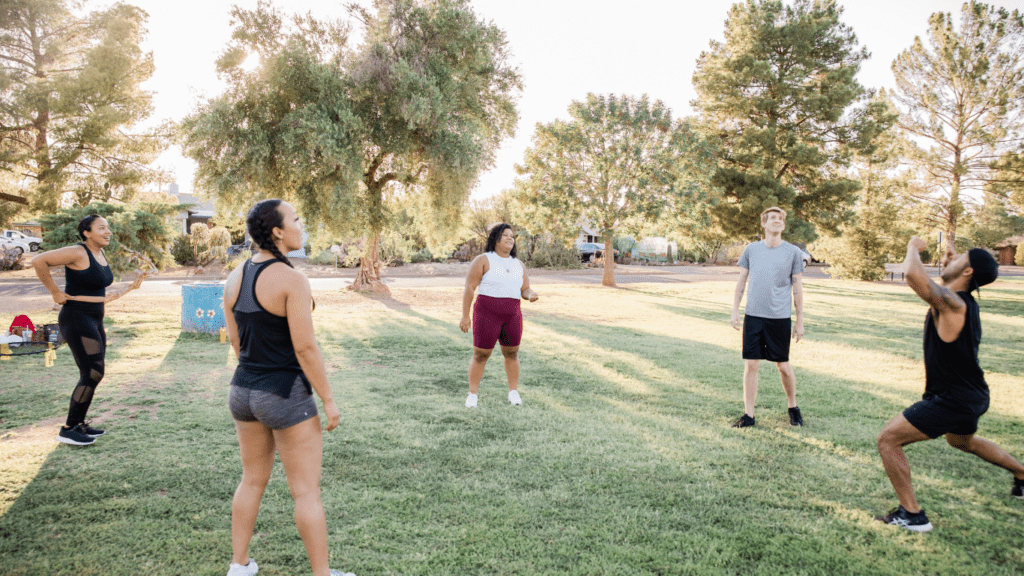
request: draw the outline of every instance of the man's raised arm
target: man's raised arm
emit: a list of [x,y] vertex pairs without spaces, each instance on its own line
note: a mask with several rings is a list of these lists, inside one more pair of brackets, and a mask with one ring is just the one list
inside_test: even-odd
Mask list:
[[920,252],[927,247],[927,243],[915,235],[909,242],[904,264],[904,270],[907,283],[917,295],[930,305],[940,315],[944,312],[965,313],[966,305],[956,292],[937,284],[927,275],[920,257]]

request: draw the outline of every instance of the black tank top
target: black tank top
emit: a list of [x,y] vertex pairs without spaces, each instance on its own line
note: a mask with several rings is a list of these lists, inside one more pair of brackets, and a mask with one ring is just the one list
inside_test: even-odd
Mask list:
[[73,270],[65,265],[65,293],[71,296],[92,296],[105,297],[105,288],[113,283],[113,274],[109,265],[101,266],[95,258],[85,243],[79,243],[86,251],[89,261],[89,267],[83,270]]
[[239,363],[231,384],[240,387],[271,392],[283,398],[289,398],[296,377],[302,378],[309,393],[313,391],[303,373],[294,350],[287,318],[274,315],[264,309],[257,299],[255,291],[256,280],[269,265],[279,261],[274,259],[256,264],[249,260],[243,264],[242,278],[237,299],[232,310],[239,334]]
[[987,410],[989,399],[989,390],[984,378],[984,373],[978,361],[978,349],[982,335],[979,306],[969,292],[957,292],[967,306],[964,325],[955,341],[948,343],[941,340],[935,327],[931,308],[926,315],[924,335],[924,358],[926,373],[925,399],[937,399],[967,411],[980,414]]

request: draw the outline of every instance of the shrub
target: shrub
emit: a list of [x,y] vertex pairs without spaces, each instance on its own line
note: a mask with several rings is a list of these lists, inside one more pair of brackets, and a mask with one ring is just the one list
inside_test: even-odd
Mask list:
[[1017,247],[1014,262],[1018,266],[1024,266],[1024,242],[1021,242]]
[[48,250],[75,244],[81,242],[77,229],[78,224],[86,215],[97,214],[108,220],[113,236],[105,253],[115,276],[134,271],[137,267],[130,254],[121,249],[122,247],[143,254],[160,269],[170,261],[167,249],[173,238],[173,229],[168,223],[169,218],[178,212],[178,206],[161,203],[142,203],[131,205],[100,203],[60,209],[54,214],[42,215],[39,220],[45,230],[42,249]]
[[242,250],[234,257],[226,262],[223,269],[227,272],[233,271],[238,266],[251,258],[252,254],[250,250]]
[[5,271],[19,269],[22,255],[18,250],[11,248],[0,248],[0,271]]
[[428,263],[433,261],[433,255],[427,248],[423,248],[418,251],[410,255],[409,260],[410,263]]
[[560,242],[549,238],[545,235],[534,235],[520,234],[517,244],[517,258],[528,267],[554,269],[577,269],[582,268],[581,255],[579,250],[574,247],[568,247]]
[[183,266],[187,266],[194,265],[194,258],[190,238],[186,235],[182,234],[174,238],[171,244],[170,249],[171,256],[176,264]]

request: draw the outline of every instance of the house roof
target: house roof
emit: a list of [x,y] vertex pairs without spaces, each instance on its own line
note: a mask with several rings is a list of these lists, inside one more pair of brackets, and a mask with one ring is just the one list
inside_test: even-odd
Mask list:
[[1024,242],[1024,235],[1020,235],[1011,237],[997,244],[996,244],[995,248],[1000,248],[1015,247],[1023,242]]
[[213,216],[215,211],[215,202],[211,199],[205,199],[192,194],[183,194],[174,194],[179,204],[190,204],[194,205],[187,209],[189,213],[201,216]]

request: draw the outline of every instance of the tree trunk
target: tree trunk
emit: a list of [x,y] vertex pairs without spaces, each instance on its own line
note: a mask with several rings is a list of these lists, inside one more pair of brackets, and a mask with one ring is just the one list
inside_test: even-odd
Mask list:
[[604,261],[602,282],[602,286],[617,287],[615,280],[614,268],[615,264],[614,260],[613,233],[607,232],[605,238]]
[[380,233],[374,233],[367,240],[367,249],[365,253],[360,259],[360,266],[353,283],[349,285],[347,289],[363,292],[371,292],[390,295],[390,291],[381,278],[380,270],[382,266],[379,256],[379,247]]

